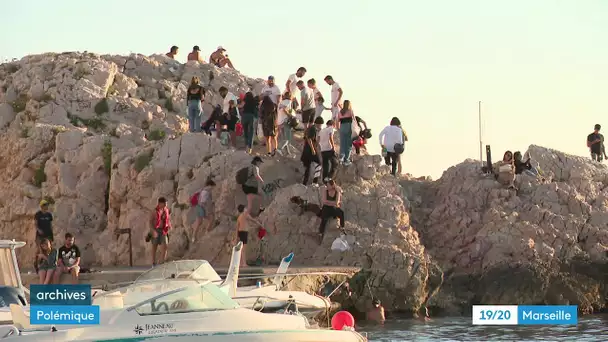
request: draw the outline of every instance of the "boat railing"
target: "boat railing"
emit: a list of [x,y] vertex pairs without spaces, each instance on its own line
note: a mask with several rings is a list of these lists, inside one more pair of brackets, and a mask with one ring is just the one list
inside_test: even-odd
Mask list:
[[13,325],[12,324],[9,328],[9,331],[1,337],[0,338],[0,339],[5,338],[12,336],[16,336],[20,335],[20,330],[16,327]]

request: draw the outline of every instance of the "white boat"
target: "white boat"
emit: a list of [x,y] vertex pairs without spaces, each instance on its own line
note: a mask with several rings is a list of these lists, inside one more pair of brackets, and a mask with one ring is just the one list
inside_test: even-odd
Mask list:
[[145,288],[137,285],[180,280],[208,280],[220,285],[234,299],[243,307],[265,312],[276,312],[280,310],[293,310],[296,305],[298,311],[312,319],[320,313],[325,312],[331,307],[331,302],[328,297],[324,297],[300,291],[284,291],[280,289],[281,282],[285,276],[298,276],[304,274],[285,274],[294,256],[293,252],[283,259],[271,284],[267,285],[258,285],[238,287],[236,282],[240,279],[253,279],[268,278],[267,274],[239,278],[240,250],[234,248],[229,270],[224,281],[206,260],[185,260],[170,262],[155,267],[145,272],[136,279],[130,292],[141,291]]
[[[139,341],[150,339],[157,341],[211,341],[224,342],[241,341],[245,342],[254,341],[296,341],[300,342],[315,341],[367,341],[367,338],[351,329],[340,331],[312,328],[304,316],[287,312],[283,313],[263,313],[243,308],[222,289],[208,280],[183,279],[177,276],[170,281],[139,282],[131,287],[105,293],[94,298],[93,305],[100,305],[100,324],[84,326],[67,325],[47,326],[32,326],[20,305],[10,305],[15,323],[0,330],[0,337],[5,336],[2,341],[34,342],[45,341],[61,342],[68,341]],[[234,249],[231,267],[232,276],[238,277],[238,264],[243,243],[239,243]],[[136,297],[140,297],[137,302],[130,304]]]
[[10,304],[15,304],[23,306],[27,306],[26,294],[28,291],[23,285],[21,279],[15,249],[25,246],[25,242],[18,242],[14,240],[0,240],[0,325],[4,324],[8,324],[12,322],[12,317],[10,309]]

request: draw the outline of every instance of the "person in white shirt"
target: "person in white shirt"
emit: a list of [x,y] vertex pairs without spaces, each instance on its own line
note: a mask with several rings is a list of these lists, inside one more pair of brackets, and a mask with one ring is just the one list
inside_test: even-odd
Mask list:
[[291,94],[287,92],[283,94],[283,100],[279,103],[278,110],[278,116],[277,123],[279,127],[280,136],[283,140],[282,144],[277,150],[278,153],[282,155],[284,148],[288,156],[292,155],[290,148],[295,150],[295,147],[292,146],[292,128],[290,124],[290,120],[293,115],[293,111],[291,101]]
[[240,119],[237,103],[239,99],[225,87],[221,87],[219,90],[219,94],[223,99],[223,104],[222,108],[223,112],[222,116],[220,120],[220,128],[216,127],[216,131],[218,132],[218,137],[221,141],[221,135],[225,129],[229,135],[232,146],[236,148],[236,124]]
[[322,116],[322,112],[325,110],[331,110],[331,108],[328,108],[324,106],[324,99],[322,94],[318,88],[316,86],[316,81],[313,77],[312,79],[308,80],[307,85],[310,89],[312,89],[314,93],[315,105],[315,119]]
[[338,163],[335,150],[336,150],[334,136],[336,131],[333,120],[327,120],[326,127],[321,130],[318,134],[319,147],[320,147],[322,159],[323,180],[326,182],[330,179],[334,179],[333,178],[336,172],[336,168]]
[[401,125],[400,121],[397,117],[393,117],[389,126],[387,126],[379,133],[379,143],[386,152],[385,162],[387,165],[391,165],[391,171],[392,175],[396,175],[398,165],[401,153],[403,152],[404,138],[404,133],[400,126]]
[[314,120],[315,116],[315,110],[314,91],[310,88],[306,88],[304,81],[300,80],[297,84],[298,89],[300,90],[301,98],[300,103],[302,111],[302,122],[306,129],[307,128],[313,125]]
[[343,91],[340,85],[335,81],[331,75],[327,75],[324,79],[327,84],[331,86],[331,102],[332,120],[336,121],[340,108],[339,108],[343,95]]
[[205,182],[205,187],[196,194],[198,197],[197,205],[195,206],[197,217],[192,227],[191,242],[195,242],[196,233],[201,224],[204,220],[208,220],[205,232],[208,232],[211,228],[212,224],[214,220],[214,216],[212,198],[212,191],[216,184],[213,180],[209,179]]
[[263,97],[268,95],[275,105],[278,105],[281,99],[281,93],[280,89],[276,85],[274,76],[269,76],[267,82],[267,83],[264,87],[261,92],[260,98],[264,98]]
[[294,103],[294,109],[298,108],[298,103],[296,98],[296,94],[298,94],[297,82],[301,80],[305,75],[307,71],[305,67],[299,67],[296,73],[290,75],[286,83],[286,86],[285,90],[290,92],[289,93],[291,94],[293,103]]

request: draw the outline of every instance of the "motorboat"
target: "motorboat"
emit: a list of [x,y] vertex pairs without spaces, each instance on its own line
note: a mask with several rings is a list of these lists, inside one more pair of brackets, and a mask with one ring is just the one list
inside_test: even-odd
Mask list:
[[[312,274],[314,273],[296,274],[285,274],[294,256],[293,252],[283,258],[270,285],[263,285],[259,281],[257,285],[240,287],[236,286],[239,279],[255,279],[268,278],[268,275],[264,275],[239,278],[241,244],[237,244],[233,249],[230,265],[225,279],[223,281],[207,260],[182,260],[170,262],[154,267],[140,275],[134,282],[127,286],[116,290],[124,294],[122,298],[127,298],[131,301],[136,301],[148,297],[154,293],[160,293],[190,283],[201,281],[210,281],[216,284],[243,307],[263,312],[294,311],[302,314],[309,318],[315,318],[321,313],[327,313],[331,306],[329,296],[325,297],[300,291],[283,291],[280,286],[284,277]],[[107,299],[111,302],[111,295],[114,291],[99,293],[93,298],[94,303],[102,303]]]
[[195,281],[196,283],[174,289],[144,300],[133,305],[118,307],[118,300],[114,301],[115,306],[111,309],[102,309],[102,321],[100,325],[63,328],[48,327],[43,330],[25,330],[13,325],[5,334],[1,342],[35,342],[92,341],[141,341],[150,339],[155,341],[254,342],[262,341],[271,342],[300,342],[325,341],[358,342],[367,341],[366,337],[350,328],[339,330],[312,328],[304,316],[284,313],[263,313],[243,308],[222,289],[209,281]]
[[15,249],[25,246],[25,242],[18,242],[14,240],[0,240],[0,325],[12,323],[12,317],[10,309],[10,304],[15,304],[23,306],[27,306],[26,294],[29,294],[27,289],[23,285],[21,279]]

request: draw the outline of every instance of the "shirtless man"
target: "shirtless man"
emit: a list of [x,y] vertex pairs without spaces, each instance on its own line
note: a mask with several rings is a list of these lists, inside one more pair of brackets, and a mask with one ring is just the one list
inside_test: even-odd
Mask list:
[[178,50],[179,48],[176,46],[172,46],[170,50],[171,51],[167,53],[166,56],[172,59],[175,59],[176,54],[177,56]]
[[385,320],[386,320],[383,306],[381,304],[380,300],[376,299],[374,299],[372,303],[373,303],[373,308],[368,311],[367,314],[367,320],[370,321],[374,322],[378,324],[384,324]]
[[204,61],[200,54],[200,50],[199,46],[194,46],[192,52],[189,53],[187,57],[187,61],[197,61],[201,63],[204,63]]
[[234,67],[231,61],[224,53],[226,50],[221,46],[219,46],[215,52],[211,54],[210,58],[210,62],[220,68],[221,68],[227,65],[231,68],[234,69]]
[[237,209],[238,209],[239,214],[236,225],[237,229],[237,233],[233,241],[240,240],[243,244],[240,262],[241,268],[248,267],[246,260],[246,246],[248,242],[248,236],[250,229],[250,225],[257,225],[257,227],[262,228],[262,224],[251,216],[247,210],[245,210],[245,205],[239,205]]

